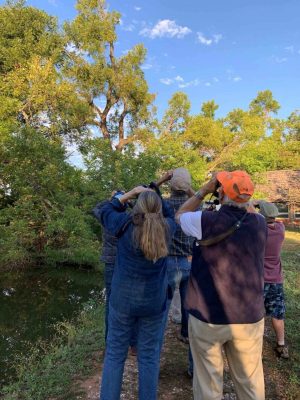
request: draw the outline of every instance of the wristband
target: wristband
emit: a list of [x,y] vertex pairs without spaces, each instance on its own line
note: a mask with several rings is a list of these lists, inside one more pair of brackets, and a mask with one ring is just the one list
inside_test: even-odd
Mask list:
[[197,199],[202,200],[205,196],[205,194],[203,194],[203,190],[201,189],[200,189],[195,193],[194,194],[194,195]]

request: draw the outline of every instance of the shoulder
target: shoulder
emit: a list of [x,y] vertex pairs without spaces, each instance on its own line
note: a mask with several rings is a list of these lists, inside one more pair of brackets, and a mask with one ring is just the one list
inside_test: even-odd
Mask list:
[[184,233],[189,236],[195,237],[200,240],[202,237],[202,230],[201,223],[202,215],[202,211],[196,211],[194,212],[188,212],[181,214],[179,218],[180,224],[181,227]]

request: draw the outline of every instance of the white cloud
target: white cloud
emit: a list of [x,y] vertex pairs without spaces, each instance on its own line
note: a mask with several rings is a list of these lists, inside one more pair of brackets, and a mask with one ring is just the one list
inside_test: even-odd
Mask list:
[[238,82],[242,80],[243,79],[239,76],[235,76],[233,79],[234,82]]
[[184,82],[184,80],[181,76],[177,75],[174,79],[175,81],[180,82]]
[[176,24],[176,22],[172,20],[164,19],[166,20],[161,20],[152,28],[145,28],[140,31],[141,35],[149,37],[153,39],[159,37],[178,38],[182,38],[186,35],[192,32],[188,27],[184,27]]
[[170,85],[174,82],[173,79],[167,78],[162,78],[161,77],[160,82],[166,85]]
[[209,39],[204,36],[201,32],[197,32],[198,41],[202,44],[207,45],[207,46],[211,45],[213,41],[211,40],[213,39]]
[[281,57],[275,57],[274,59],[276,63],[282,63],[287,62],[288,59],[285,57],[279,58]]
[[198,78],[189,82],[181,83],[177,86],[179,86],[179,88],[184,88],[192,86],[197,86],[201,83],[199,79]]
[[141,11],[142,8],[138,6],[136,6],[133,8],[137,11]]
[[292,45],[285,47],[285,50],[291,53],[292,55],[294,52],[294,46]]
[[214,42],[217,44],[222,38],[222,34],[215,34],[214,36],[213,34]]
[[211,83],[210,82],[206,82],[205,85],[205,86],[210,87],[211,85]]
[[218,83],[219,81],[220,80],[216,77],[213,78],[214,82]]
[[204,36],[203,33],[199,32],[197,32],[197,36],[198,42],[204,45],[209,46],[212,44],[218,44],[219,42],[222,38],[222,34],[215,34],[210,38]]
[[154,66],[151,64],[148,63],[144,64],[141,68],[144,70],[148,70],[152,68]]

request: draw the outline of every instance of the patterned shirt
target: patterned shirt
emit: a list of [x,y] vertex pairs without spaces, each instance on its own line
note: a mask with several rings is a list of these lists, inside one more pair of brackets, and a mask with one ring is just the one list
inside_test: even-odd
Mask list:
[[[173,237],[170,249],[169,256],[188,256],[192,255],[192,253],[194,238],[190,236],[188,236],[182,231],[181,226],[177,224],[175,233]],[[182,204],[188,200],[188,195],[184,192],[173,192],[172,190],[170,198],[166,199],[166,201],[169,205],[174,211],[175,214]]]

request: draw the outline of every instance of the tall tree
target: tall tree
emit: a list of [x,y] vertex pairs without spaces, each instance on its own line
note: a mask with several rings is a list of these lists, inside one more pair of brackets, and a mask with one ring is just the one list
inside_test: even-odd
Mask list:
[[174,132],[183,132],[187,127],[191,105],[187,95],[182,92],[175,92],[171,98],[168,103],[168,107],[163,117],[162,124],[162,131],[167,133]]
[[262,116],[266,119],[270,116],[270,112],[276,114],[280,108],[280,104],[273,98],[273,94],[270,90],[266,90],[264,91],[259,91],[256,98],[251,101],[249,108],[251,113],[261,116]]
[[116,28],[120,21],[120,14],[116,12],[110,12],[106,9],[105,0],[78,0],[77,6],[78,16],[70,23],[66,23],[64,27],[68,41],[67,53],[69,57],[64,69],[66,76],[74,82],[79,93],[91,110],[91,116],[87,123],[100,131],[100,135],[107,140],[112,148],[116,146],[120,151],[130,141],[136,129],[144,125],[149,117],[149,108],[154,98],[148,91],[148,87],[141,66],[145,59],[146,51],[142,44],[135,46],[124,55],[120,57],[116,57],[114,45],[117,39]]
[[5,135],[19,125],[38,128],[40,133],[52,138],[65,137],[80,137],[81,133],[85,127],[89,109],[76,93],[74,84],[62,76],[60,67],[64,57],[64,51],[65,41],[58,29],[56,19],[33,7],[26,7],[24,1],[14,1],[0,7],[0,107],[1,133]]
[[287,123],[287,135],[286,135],[288,140],[293,140],[300,141],[300,110],[294,110],[296,111],[292,112],[288,118]]
[[220,107],[214,102],[216,101],[212,100],[210,101],[204,102],[201,107],[201,112],[203,116],[209,118],[213,119],[215,118],[215,114],[216,110]]

